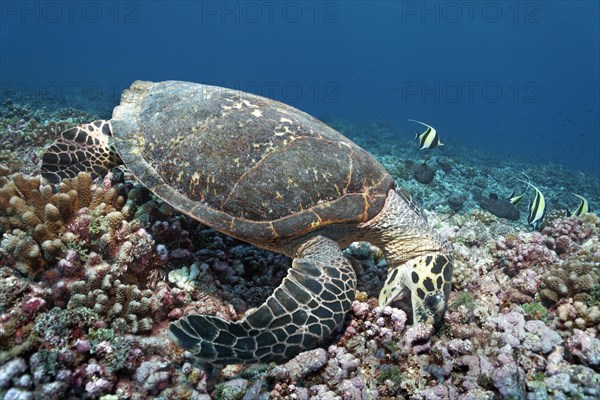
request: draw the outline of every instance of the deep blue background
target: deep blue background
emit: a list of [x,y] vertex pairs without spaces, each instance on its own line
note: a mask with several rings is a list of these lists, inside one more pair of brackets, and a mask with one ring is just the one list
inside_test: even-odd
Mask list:
[[332,116],[369,124],[378,120],[388,121],[412,140],[415,125],[406,121],[410,117],[435,125],[445,143],[460,143],[526,157],[534,161],[551,160],[600,176],[599,65],[600,10],[598,1],[468,2],[323,2],[273,1],[269,2],[59,1],[18,2],[5,0],[0,3],[0,80],[2,97],[63,98],[63,103],[108,110],[117,102],[120,91],[135,79],[157,80],[178,79],[234,87],[285,101],[318,117]]

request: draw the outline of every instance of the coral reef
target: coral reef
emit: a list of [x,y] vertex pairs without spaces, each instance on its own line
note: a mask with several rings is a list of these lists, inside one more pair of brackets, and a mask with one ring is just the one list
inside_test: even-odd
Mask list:
[[67,307],[75,309],[82,307],[92,309],[105,325],[110,327],[117,331],[124,331],[128,333],[148,332],[152,330],[153,321],[151,317],[156,310],[156,303],[152,296],[152,291],[147,289],[142,291],[135,285],[127,285],[114,278],[109,274],[102,274],[97,268],[87,280],[74,281],[70,286],[69,301]]
[[490,212],[478,209],[473,209],[469,212],[475,219],[481,222],[485,225],[489,225],[494,222],[497,221],[496,215]]
[[75,125],[88,122],[93,120],[92,115],[86,112],[69,107],[57,109],[52,111],[44,108],[33,109],[31,106],[18,104],[8,98],[0,108],[0,164],[4,164],[10,174],[18,171],[25,172],[34,172],[39,158],[39,150],[57,138],[59,134]]
[[[68,108],[55,113],[9,103],[0,108],[0,130],[4,134],[0,164],[0,396],[6,399],[70,398],[109,399],[170,398],[175,399],[419,399],[576,398],[600,398],[600,247],[599,240],[600,218],[591,213],[578,218],[549,214],[542,232],[529,232],[523,217],[512,221],[479,208],[468,192],[508,193],[516,170],[535,176],[540,168],[553,168],[539,180],[540,184],[585,194],[595,210],[600,193],[595,178],[572,173],[559,166],[535,166],[497,159],[476,151],[452,154],[452,146],[444,147],[444,155],[428,155],[427,164],[436,175],[426,186],[414,179],[416,160],[408,168],[405,160],[416,159],[414,149],[398,144],[398,133],[390,125],[380,122],[364,128],[339,120],[332,124],[372,152],[422,204],[429,223],[452,242],[455,256],[453,288],[444,322],[436,331],[424,324],[410,325],[406,302],[393,303],[396,307],[377,307],[377,298],[388,269],[381,250],[365,242],[355,242],[343,251],[359,272],[358,292],[343,328],[317,347],[280,364],[224,367],[201,365],[192,356],[173,345],[165,335],[168,323],[191,313],[212,314],[232,321],[265,301],[286,274],[292,260],[257,248],[216,232],[177,212],[140,185],[131,174],[115,169],[101,183],[84,174],[55,186],[26,175],[34,169],[41,147],[63,128],[95,118]],[[548,189],[544,194],[552,208],[566,207],[563,192]]]
[[528,233],[519,232],[516,234],[510,234],[501,238],[494,244],[495,254],[499,265],[505,269],[506,273],[510,276],[514,276],[522,270],[526,269],[536,271],[547,268],[559,262],[559,257],[553,250],[553,241],[548,237],[536,232]]

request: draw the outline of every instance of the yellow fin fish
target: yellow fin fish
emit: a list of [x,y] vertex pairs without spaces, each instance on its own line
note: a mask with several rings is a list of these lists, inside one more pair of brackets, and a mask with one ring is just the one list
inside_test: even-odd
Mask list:
[[574,195],[580,199],[580,203],[578,207],[572,212],[570,216],[574,216],[579,217],[591,211],[589,207],[589,205],[586,199],[582,196],[581,196],[574,193],[572,194]]
[[438,133],[433,127],[427,124],[413,119],[409,119],[409,121],[415,122],[425,126],[427,128],[424,132],[420,134],[416,131],[416,137],[414,138],[419,140],[419,149],[432,149],[438,146],[444,145],[440,142]]
[[505,199],[510,201],[514,206],[516,206],[521,203],[522,200],[524,196],[524,194],[519,195],[515,195],[515,191],[513,190],[510,195],[508,195]]
[[[523,199],[529,188],[529,185],[525,187],[525,191],[521,194],[519,195],[515,195],[515,190],[512,190],[510,195],[508,195],[505,199],[510,201],[514,206],[518,206],[521,202]],[[525,173],[521,173],[525,176],[526,176],[528,181],[530,181],[530,178]]]
[[517,179],[534,188],[535,192],[535,197],[530,203],[529,207],[528,224],[532,226],[534,230],[537,230],[540,226],[545,215],[546,211],[546,204],[545,199],[541,191],[535,186],[529,182],[521,179]]

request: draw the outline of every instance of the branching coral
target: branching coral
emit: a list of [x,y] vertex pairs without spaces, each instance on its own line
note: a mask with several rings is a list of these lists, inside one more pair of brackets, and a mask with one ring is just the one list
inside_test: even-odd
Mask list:
[[103,274],[99,271],[84,281],[76,281],[71,284],[70,290],[71,294],[68,307],[74,309],[81,307],[92,309],[95,313],[101,317],[102,322],[118,331],[132,333],[148,332],[152,330],[153,322],[151,317],[157,306],[150,290],[140,290],[136,285],[127,285],[107,274]]
[[597,334],[599,330],[598,326],[600,323],[600,307],[596,306],[589,306],[583,302],[575,301],[568,301],[557,306],[556,313],[558,317],[556,321],[558,326],[564,329],[569,330],[576,328],[581,329],[589,329],[593,334]]
[[45,343],[58,347],[67,345],[73,337],[78,335],[98,320],[98,316],[91,310],[82,308],[76,309],[63,309],[56,307],[49,311],[39,316],[36,320],[33,329],[39,337],[43,338]]
[[101,187],[94,188],[90,174],[81,173],[76,179],[63,181],[59,186],[59,193],[53,193],[52,186],[42,184],[38,178],[25,176],[20,174],[15,175],[0,188],[0,228],[4,236],[0,248],[0,253],[8,265],[12,265],[22,273],[31,276],[36,276],[47,266],[48,262],[54,262],[65,250],[69,241],[74,238],[64,233],[68,225],[82,208],[94,209],[105,215],[121,208],[125,202],[123,196],[119,196],[115,187],[105,190]]
[[600,265],[600,255],[582,254],[577,254],[569,257],[564,262],[553,265],[549,272],[542,277],[543,287],[540,293],[541,298],[548,304],[556,304],[561,298],[571,298],[576,301],[585,302],[595,286],[599,285]]

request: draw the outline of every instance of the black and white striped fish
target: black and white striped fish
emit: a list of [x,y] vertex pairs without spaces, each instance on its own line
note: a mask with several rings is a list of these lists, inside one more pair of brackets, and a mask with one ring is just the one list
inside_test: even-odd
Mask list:
[[513,190],[510,195],[508,195],[505,199],[510,201],[514,206],[516,206],[520,204],[525,194],[515,195],[515,191]]
[[422,133],[416,132],[416,137],[414,138],[419,140],[419,149],[432,149],[443,144],[440,142],[438,133],[433,127],[425,123],[415,120],[409,119],[409,121],[415,122],[425,126],[427,129]]
[[581,196],[574,193],[572,194],[574,195],[580,199],[580,203],[578,207],[572,212],[570,216],[575,216],[579,217],[591,211],[591,210],[587,201],[584,197]]
[[535,197],[530,203],[529,207],[528,224],[532,226],[534,230],[537,230],[541,225],[546,213],[546,204],[545,199],[541,191],[535,186],[529,182],[524,180],[518,179],[525,183],[534,188],[535,192]]

